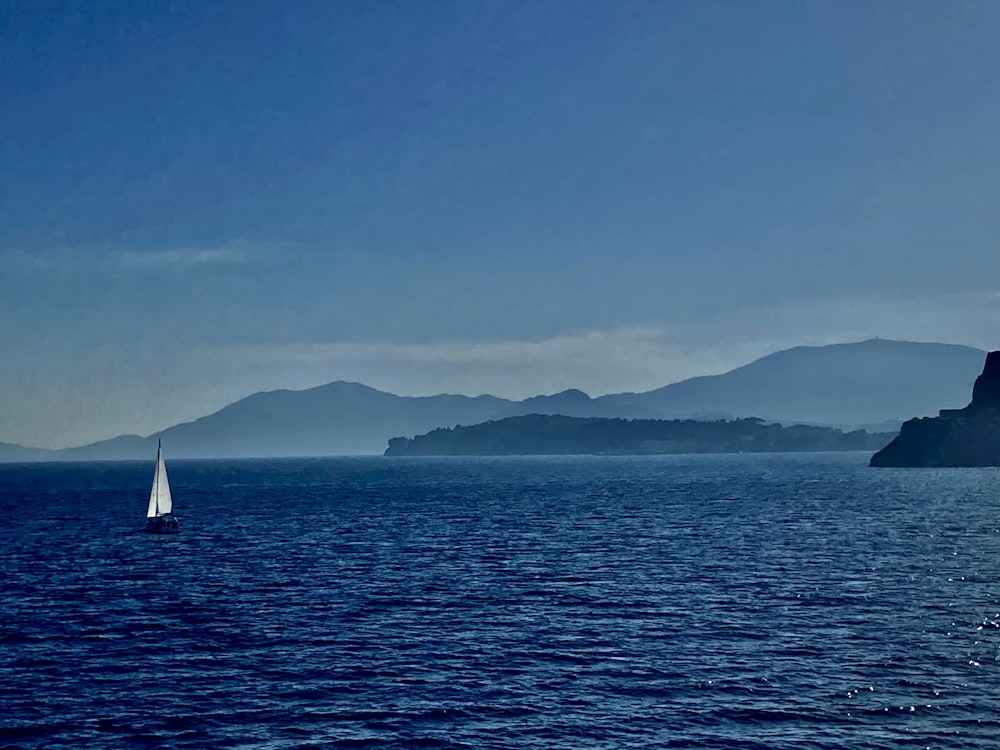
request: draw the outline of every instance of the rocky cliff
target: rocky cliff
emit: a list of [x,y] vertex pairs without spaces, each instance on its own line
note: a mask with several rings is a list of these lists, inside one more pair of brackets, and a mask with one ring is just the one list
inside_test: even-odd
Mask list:
[[1000,350],[988,353],[982,374],[975,380],[971,404],[962,409],[942,410],[937,417],[911,419],[903,424],[899,435],[888,445],[873,456],[869,465],[879,467],[959,467],[1000,466]]

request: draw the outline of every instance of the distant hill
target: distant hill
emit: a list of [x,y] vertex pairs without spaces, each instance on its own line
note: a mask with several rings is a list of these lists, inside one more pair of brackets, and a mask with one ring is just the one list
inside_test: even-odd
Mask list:
[[569,389],[556,394],[531,397],[519,402],[515,402],[504,408],[495,418],[502,418],[532,414],[560,415],[578,417],[619,418],[649,418],[655,415],[642,405],[621,404],[610,402],[603,399],[595,399],[577,389]]
[[27,462],[47,459],[52,457],[52,451],[37,448],[27,447],[11,443],[0,442],[0,463],[15,462]]
[[533,413],[595,418],[718,420],[737,417],[755,417],[786,424],[817,424],[849,428],[878,425],[878,431],[894,429],[910,416],[937,413],[938,409],[963,405],[985,359],[984,350],[941,344],[874,340],[851,344],[797,348],[778,352],[721,375],[694,378],[644,393],[624,393],[592,398],[578,389],[516,401],[486,395],[475,397],[448,395],[404,398],[359,384],[340,381],[302,391],[281,390],[254,394],[195,421],[177,425],[147,437],[128,435],[76,448],[51,452],[0,443],[0,461],[51,460],[147,459],[155,453],[156,440],[162,437],[168,457],[216,457],[369,454],[382,453],[390,437],[419,435],[439,427],[474,424]]
[[646,455],[653,454],[876,450],[884,447],[896,433],[871,434],[861,431],[847,433],[827,427],[807,426],[785,427],[751,418],[728,421],[654,420],[634,420],[587,418],[534,414],[465,427],[440,428],[412,439],[396,438],[389,441],[385,456],[582,455]]
[[609,395],[596,400],[615,406],[639,408],[663,418],[686,417],[701,412],[737,416],[754,416],[782,423],[803,423],[852,427],[881,423],[897,425],[915,415],[932,415],[941,409],[962,406],[985,360],[986,351],[964,346],[875,339],[857,343],[795,348],[775,353],[724,374],[693,378],[645,393]]
[[169,457],[220,457],[367,454],[382,453],[388,438],[394,434],[423,432],[444,424],[468,424],[486,421],[512,402],[490,396],[471,397],[454,395],[423,397],[401,397],[355,383],[339,381],[307,390],[295,391],[285,390],[257,393],[192,422],[179,424],[148,437],[125,436],[87,446],[59,451],[59,458],[87,460],[110,458],[147,458],[155,453],[157,439],[162,439]]

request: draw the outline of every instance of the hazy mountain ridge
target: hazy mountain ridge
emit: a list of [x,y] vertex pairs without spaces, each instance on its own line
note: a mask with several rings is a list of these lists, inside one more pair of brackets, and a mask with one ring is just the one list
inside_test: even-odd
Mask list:
[[574,417],[601,418],[652,418],[656,415],[641,405],[625,404],[618,404],[593,398],[579,389],[569,389],[558,393],[532,397],[513,403],[498,414],[494,419],[499,419],[536,414],[558,415]]
[[336,381],[332,383],[301,391],[279,390],[253,394],[214,413],[190,422],[179,424],[145,438],[129,436],[57,452],[59,458],[86,460],[104,458],[110,453],[117,458],[144,458],[154,452],[157,439],[162,439],[172,457],[216,457],[326,455],[366,453],[381,453],[389,436],[399,430],[410,430],[416,425],[425,425],[425,431],[440,425],[443,418],[454,424],[486,421],[511,402],[488,395],[473,397],[454,395],[418,397],[397,396],[357,383]]
[[391,437],[420,435],[436,428],[475,424],[534,413],[590,418],[662,419],[720,419],[755,417],[785,424],[817,424],[849,429],[860,426],[898,424],[916,414],[931,414],[964,401],[986,357],[985,351],[957,345],[904,342],[877,339],[858,343],[796,348],[777,352],[723,374],[693,378],[644,393],[622,393],[592,398],[578,389],[516,401],[487,395],[397,396],[357,383],[338,381],[302,391],[279,390],[255,393],[192,422],[181,423],[147,437],[125,435],[81,447],[52,451],[0,443],[0,461],[131,459],[146,459],[155,454],[156,440],[162,438],[168,457],[214,457],[381,454]]
[[638,404],[665,417],[683,418],[692,412],[717,412],[737,417],[756,416],[782,423],[804,423],[851,427],[889,422],[900,423],[914,415],[935,415],[940,408],[962,405],[985,359],[986,351],[959,345],[907,342],[873,339],[861,342],[814,347],[798,347],[780,351],[723,374],[691,378],[649,392],[607,395],[597,400],[620,404]]
[[0,442],[0,462],[26,462],[44,460],[51,457],[54,452],[46,449],[30,447],[6,442]]

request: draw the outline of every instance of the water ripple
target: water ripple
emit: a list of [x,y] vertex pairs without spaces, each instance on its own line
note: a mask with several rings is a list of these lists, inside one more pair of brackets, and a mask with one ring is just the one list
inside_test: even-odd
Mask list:
[[169,467],[184,533],[169,539],[138,533],[150,469],[138,464],[0,466],[0,747],[339,748],[508,748],[595,747],[814,748],[985,747],[1000,733],[995,707],[1000,699],[1000,502],[995,471],[869,471],[862,455],[795,456],[508,459],[354,459],[248,462],[175,462]]

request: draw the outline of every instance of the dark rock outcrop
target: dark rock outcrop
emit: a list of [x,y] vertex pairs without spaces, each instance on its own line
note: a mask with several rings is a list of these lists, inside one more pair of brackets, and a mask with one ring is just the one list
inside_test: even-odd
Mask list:
[[869,465],[877,467],[975,467],[1000,466],[1000,350],[988,353],[983,371],[974,383],[972,400],[966,408],[942,410],[937,417],[911,419],[903,424],[899,435],[888,445],[873,456]]

